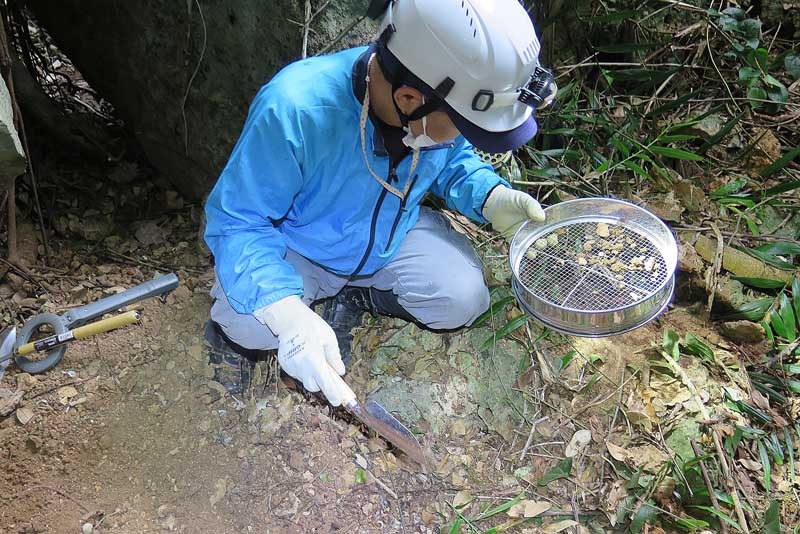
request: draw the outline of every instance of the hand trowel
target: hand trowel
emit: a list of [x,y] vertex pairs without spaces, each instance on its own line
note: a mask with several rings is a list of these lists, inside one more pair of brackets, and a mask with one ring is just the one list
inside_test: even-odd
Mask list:
[[424,468],[428,467],[427,458],[419,442],[412,432],[401,422],[387,411],[381,404],[374,400],[368,400],[362,404],[352,391],[337,374],[336,379],[341,380],[348,395],[342,402],[342,406],[369,428],[373,430],[406,454],[410,458],[419,464]]

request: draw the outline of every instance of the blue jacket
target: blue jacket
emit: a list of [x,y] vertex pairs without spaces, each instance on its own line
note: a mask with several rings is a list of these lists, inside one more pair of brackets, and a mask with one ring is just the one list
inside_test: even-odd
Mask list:
[[[205,239],[214,256],[218,279],[234,310],[248,314],[292,294],[303,295],[303,280],[285,259],[287,247],[331,272],[344,276],[373,274],[392,260],[408,231],[417,223],[422,198],[429,191],[444,199],[448,207],[482,223],[481,209],[487,195],[496,184],[508,185],[476,155],[463,137],[457,138],[450,148],[422,151],[413,184],[404,202],[381,186],[367,170],[361,146],[359,124],[363,95],[356,96],[355,65],[363,61],[368,49],[361,47],[322,57],[306,59],[287,66],[260,90],[252,103],[243,131],[220,177],[207,200]],[[372,169],[386,180],[389,174],[390,160],[380,146],[380,140],[371,121],[367,121],[367,152]],[[412,157],[408,156],[397,166],[395,188],[404,190]]]

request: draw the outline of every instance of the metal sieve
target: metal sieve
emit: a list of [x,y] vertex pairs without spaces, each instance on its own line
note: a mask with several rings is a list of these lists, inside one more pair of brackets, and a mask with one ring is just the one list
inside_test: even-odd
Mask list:
[[678,253],[676,240],[669,228],[654,214],[629,202],[607,198],[591,198],[567,201],[545,208],[546,220],[543,224],[530,221],[523,224],[512,239],[510,253],[513,291],[522,308],[539,322],[552,329],[569,335],[599,337],[621,334],[639,327],[658,316],[670,302],[673,292]]

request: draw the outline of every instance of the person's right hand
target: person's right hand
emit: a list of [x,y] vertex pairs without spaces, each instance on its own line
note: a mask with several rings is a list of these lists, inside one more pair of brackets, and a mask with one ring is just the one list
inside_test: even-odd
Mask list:
[[257,319],[268,326],[279,340],[278,361],[285,372],[302,383],[305,389],[310,392],[321,391],[332,406],[338,406],[355,398],[355,394],[340,377],[345,374],[345,368],[340,355],[337,340],[331,327],[296,295],[292,295],[254,312]]

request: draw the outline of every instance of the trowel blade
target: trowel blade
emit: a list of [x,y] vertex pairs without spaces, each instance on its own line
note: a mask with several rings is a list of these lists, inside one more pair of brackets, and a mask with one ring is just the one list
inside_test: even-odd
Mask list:
[[16,326],[9,326],[0,333],[0,380],[1,380],[8,365],[13,357],[13,352],[16,339]]
[[392,415],[380,404],[373,400],[367,400],[364,404],[364,409],[370,420],[371,426],[393,444],[422,466],[427,468],[427,458],[419,442],[412,432],[396,418]]

